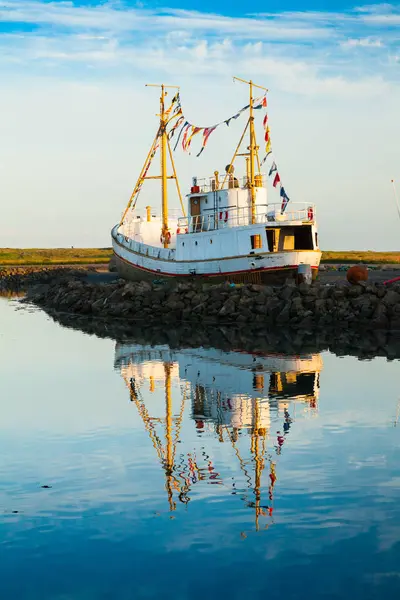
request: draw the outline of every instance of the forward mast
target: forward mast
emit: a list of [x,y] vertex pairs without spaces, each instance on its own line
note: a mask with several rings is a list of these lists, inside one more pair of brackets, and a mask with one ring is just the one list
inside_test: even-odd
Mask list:
[[[167,111],[165,107],[165,100],[168,93],[165,89],[170,88],[179,90],[179,86],[170,86],[162,84],[146,84],[146,87],[161,87],[160,104],[159,127],[137,181],[127,206],[120,221],[121,226],[127,214],[130,209],[135,209],[138,195],[145,179],[156,179],[161,180],[162,218],[161,238],[164,248],[168,248],[171,240],[171,234],[169,229],[168,216],[168,179],[174,179],[183,213],[185,215],[180,188],[172,153],[167,134],[167,127],[171,118],[170,113],[172,105]],[[152,159],[160,146],[161,151],[160,154],[160,175],[147,175]],[[168,175],[167,152],[168,152],[172,170],[172,175]],[[150,207],[147,207],[147,219],[151,220]]]

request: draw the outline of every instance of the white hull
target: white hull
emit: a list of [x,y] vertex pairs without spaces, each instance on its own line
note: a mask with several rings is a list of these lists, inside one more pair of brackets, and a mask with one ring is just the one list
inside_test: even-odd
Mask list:
[[[219,258],[209,258],[181,260],[177,259],[175,249],[166,249],[142,243],[118,233],[118,225],[112,230],[112,242],[118,270],[123,277],[133,280],[163,278],[206,278],[215,281],[247,281],[257,283],[262,283],[266,281],[283,280],[296,274],[299,264],[307,264],[312,267],[314,279],[318,271],[321,255],[320,250],[286,250],[279,252],[265,252],[258,250],[252,253],[230,256],[223,256]],[[178,240],[178,246],[181,238],[185,240],[186,245],[197,244],[204,238],[204,244],[209,244],[210,234],[196,233],[177,236]],[[225,232],[219,232],[219,237],[232,235],[235,230],[231,229]],[[261,231],[263,226],[253,226],[251,233]],[[228,237],[225,237],[228,248],[232,246]],[[244,226],[241,230],[249,229]]]

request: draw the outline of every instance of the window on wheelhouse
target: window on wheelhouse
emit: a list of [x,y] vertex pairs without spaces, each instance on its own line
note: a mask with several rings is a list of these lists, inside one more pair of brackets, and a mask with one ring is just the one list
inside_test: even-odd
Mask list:
[[250,235],[251,239],[251,247],[253,250],[256,249],[262,248],[262,239],[261,234]]

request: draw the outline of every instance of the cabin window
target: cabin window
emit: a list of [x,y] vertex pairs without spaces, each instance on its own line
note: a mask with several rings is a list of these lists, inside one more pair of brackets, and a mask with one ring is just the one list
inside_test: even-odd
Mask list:
[[254,249],[258,249],[262,247],[262,239],[261,234],[257,234],[250,236],[251,238],[251,247],[254,251]]
[[213,242],[212,238],[211,240],[210,238],[210,244],[214,243]]
[[315,236],[315,245],[318,249],[318,234],[316,231]]
[[293,228],[294,240],[294,250],[311,250],[314,248],[313,243],[312,229],[310,225],[303,225]]
[[195,243],[196,247],[198,244],[198,242],[196,240]]

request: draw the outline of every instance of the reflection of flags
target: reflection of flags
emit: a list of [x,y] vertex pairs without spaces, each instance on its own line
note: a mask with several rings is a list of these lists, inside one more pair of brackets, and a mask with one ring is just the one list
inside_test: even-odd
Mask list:
[[272,164],[272,165],[268,174],[269,178],[276,170],[277,172],[277,166],[275,162],[275,160]]
[[273,183],[273,187],[276,187],[280,181],[280,177],[278,172],[277,172],[274,179]]
[[283,186],[281,186],[280,195],[282,199],[281,212],[283,214],[289,201],[289,197],[287,195]]

